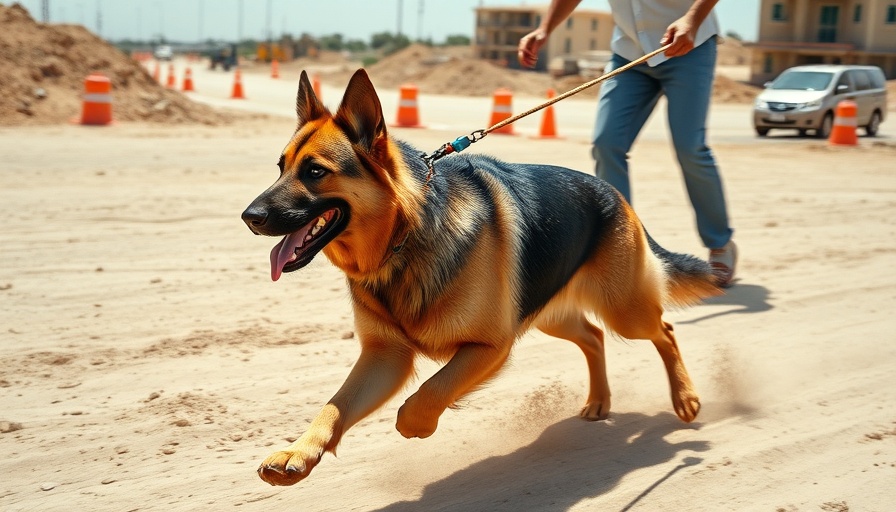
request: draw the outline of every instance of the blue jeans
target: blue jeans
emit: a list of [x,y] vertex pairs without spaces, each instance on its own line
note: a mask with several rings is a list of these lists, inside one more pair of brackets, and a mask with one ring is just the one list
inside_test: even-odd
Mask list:
[[[631,195],[627,157],[633,143],[663,93],[667,96],[668,120],[673,144],[684,178],[686,188],[695,213],[698,232],[704,245],[711,249],[723,247],[732,237],[733,231],[729,225],[726,203],[720,175],[713,155],[705,140],[707,116],[710,102],[716,55],[716,40],[712,38],[685,55],[672,58],[654,67],[642,64],[620,74],[603,83],[599,97],[592,152],[596,162],[596,175],[614,186],[631,204]],[[610,65],[614,70],[630,62],[614,53]]]

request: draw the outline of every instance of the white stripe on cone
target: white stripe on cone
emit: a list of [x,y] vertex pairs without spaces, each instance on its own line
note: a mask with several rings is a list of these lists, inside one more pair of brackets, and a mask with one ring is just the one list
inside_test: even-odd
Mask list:
[[86,94],[82,97],[85,102],[96,103],[111,103],[112,101],[111,95],[107,94]]
[[857,119],[854,117],[837,117],[834,124],[840,126],[857,127]]

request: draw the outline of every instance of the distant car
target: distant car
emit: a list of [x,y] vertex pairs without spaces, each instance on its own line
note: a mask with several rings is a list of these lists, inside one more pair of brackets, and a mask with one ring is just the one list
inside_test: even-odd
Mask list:
[[166,61],[170,61],[173,57],[173,50],[171,46],[161,45],[155,49],[154,55],[157,60]]
[[857,126],[863,127],[868,136],[876,135],[887,111],[887,97],[885,75],[879,67],[851,65],[805,65],[788,68],[773,81],[766,84],[766,89],[759,94],[754,104],[753,122],[757,135],[764,136],[772,129],[797,129],[802,136],[812,129],[818,138],[827,138],[832,130],[837,104],[846,99],[856,102],[858,108]]
[[235,67],[238,62],[238,53],[236,44],[232,44],[230,45],[217,47],[213,48],[206,53],[209,59],[209,65],[211,70],[215,69],[220,65],[225,71],[229,71],[231,67]]

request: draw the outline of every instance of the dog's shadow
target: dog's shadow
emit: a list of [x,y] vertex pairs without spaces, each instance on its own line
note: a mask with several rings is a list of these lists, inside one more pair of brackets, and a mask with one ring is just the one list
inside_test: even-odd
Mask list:
[[[672,414],[664,413],[651,417],[636,413],[614,414],[612,422],[586,422],[576,417],[563,420],[550,426],[532,443],[506,455],[494,456],[474,464],[426,487],[421,497],[414,501],[401,501],[379,509],[383,512],[499,510],[530,510],[559,511],[566,510],[582,500],[601,496],[614,488],[625,475],[636,470],[668,462],[682,451],[704,451],[710,449],[707,441],[668,442],[665,438],[670,433],[683,429],[698,429],[692,425],[684,425]],[[679,470],[703,462],[699,457],[685,456],[679,464],[629,500],[626,511]]]
[[771,295],[770,290],[762,286],[746,284],[738,284],[728,289],[723,295],[706,299],[702,302],[707,305],[722,305],[741,306],[737,308],[709,314],[688,320],[681,320],[674,322],[678,324],[693,324],[710,319],[732,314],[745,314],[767,312],[775,307],[770,303]]

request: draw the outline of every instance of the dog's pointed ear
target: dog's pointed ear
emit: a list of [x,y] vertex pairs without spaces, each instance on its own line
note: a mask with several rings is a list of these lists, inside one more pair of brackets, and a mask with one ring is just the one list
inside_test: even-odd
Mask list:
[[315,120],[323,116],[328,112],[326,108],[317,97],[309,80],[306,72],[303,70],[300,77],[296,105],[296,111],[298,119],[298,125],[301,126],[310,121]]
[[387,135],[386,126],[381,105],[375,90],[365,70],[362,68],[355,72],[350,81],[334,119],[346,132],[352,142],[360,144],[369,151],[373,148],[374,144],[378,141],[384,140]]

